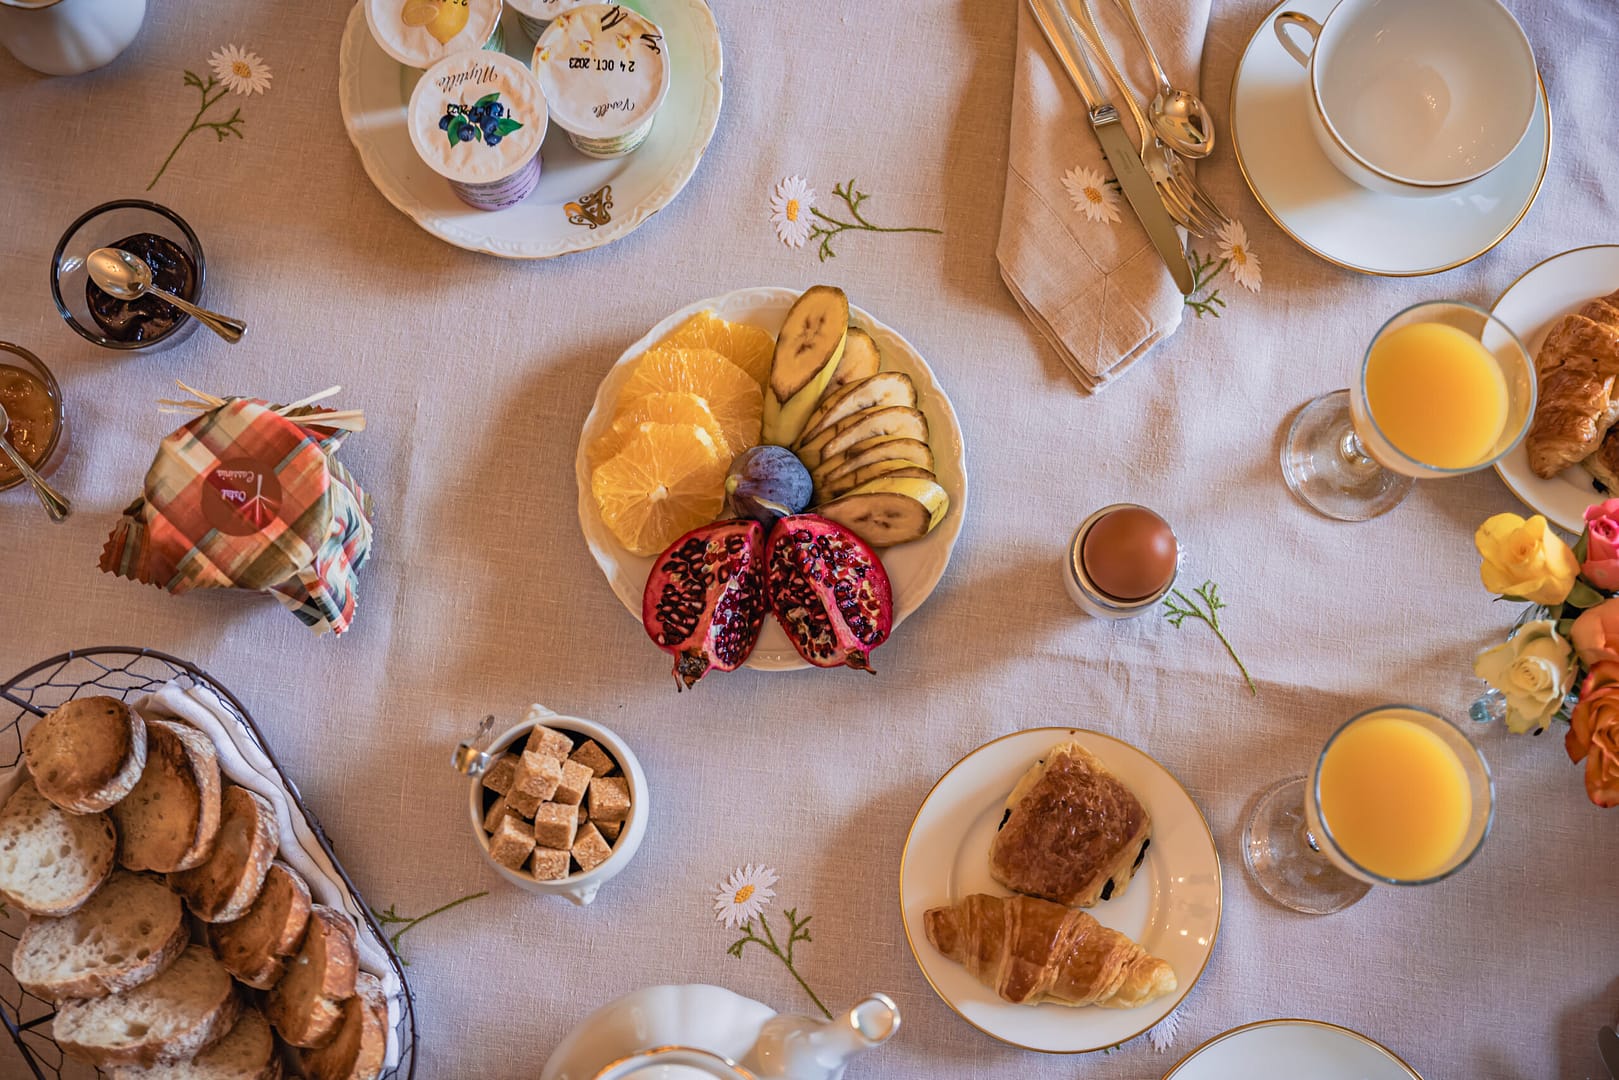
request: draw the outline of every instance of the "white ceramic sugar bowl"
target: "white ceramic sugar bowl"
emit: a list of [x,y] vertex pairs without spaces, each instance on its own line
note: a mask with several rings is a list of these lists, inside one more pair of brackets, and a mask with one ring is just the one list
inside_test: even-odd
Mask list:
[[[592,902],[601,886],[622,872],[635,855],[645,835],[651,808],[648,782],[639,761],[624,740],[608,728],[585,719],[560,715],[540,705],[533,705],[526,719],[491,739],[495,717],[485,716],[473,738],[459,744],[452,758],[452,766],[469,778],[468,804],[471,828],[487,862],[507,881],[530,892],[565,897],[581,907]],[[514,744],[538,724],[595,741],[617,763],[629,786],[630,809],[609,857],[593,869],[556,880],[538,880],[524,871],[515,871],[493,859],[489,850],[489,838],[482,825],[485,816],[483,774]]]

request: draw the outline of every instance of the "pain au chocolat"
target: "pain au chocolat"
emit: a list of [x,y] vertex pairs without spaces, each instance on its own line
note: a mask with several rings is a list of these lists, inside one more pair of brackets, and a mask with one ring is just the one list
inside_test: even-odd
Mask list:
[[1141,864],[1151,839],[1152,821],[1142,802],[1089,751],[1075,741],[1055,747],[1025,773],[1010,795],[990,853],[990,871],[995,880],[1013,891],[1073,906],[1088,907],[1122,893]]

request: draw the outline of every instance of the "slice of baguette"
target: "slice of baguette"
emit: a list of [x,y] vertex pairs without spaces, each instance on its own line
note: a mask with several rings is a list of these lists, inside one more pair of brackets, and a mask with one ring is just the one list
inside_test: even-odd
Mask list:
[[283,1071],[275,1046],[274,1037],[267,1020],[259,1009],[250,1006],[244,1008],[239,1018],[226,1036],[188,1061],[151,1067],[131,1066],[111,1069],[112,1080],[281,1080]]
[[147,722],[147,762],[134,789],[111,809],[119,831],[119,863],[127,869],[166,872],[187,869],[203,862],[210,852],[220,819],[221,781],[212,741],[201,732],[178,722],[150,718]]
[[343,1017],[342,1004],[356,993],[358,965],[355,927],[346,915],[329,906],[313,905],[303,945],[283,977],[270,994],[265,1008],[270,1020],[284,1041],[299,1048],[319,1048],[333,1041]]
[[45,1000],[90,999],[128,990],[159,975],[180,956],[189,943],[189,927],[180,898],[156,878],[117,871],[76,912],[60,918],[31,919],[18,941],[12,961],[13,975],[23,988]]
[[380,981],[368,973],[362,972],[357,975],[356,994],[344,1003],[341,1023],[334,1039],[323,1048],[297,1051],[304,1073],[312,1080],[375,1080],[383,1068],[387,1041],[387,1003]]
[[99,1066],[124,1064],[150,1066],[188,1060],[227,1035],[237,1019],[242,1005],[228,972],[205,947],[191,945],[161,975],[128,991],[88,1001],[69,1001],[62,1003],[53,1022],[55,1038],[67,1056]]
[[258,897],[278,846],[279,832],[274,809],[268,801],[245,788],[231,785],[224,791],[219,828],[207,860],[193,868],[168,875],[169,884],[182,896],[191,912],[206,923],[233,921],[244,915]]
[[112,870],[118,844],[111,819],[105,814],[75,815],[62,810],[44,798],[31,781],[24,781],[0,810],[0,898],[31,915],[58,916],[69,914],[84,905]]
[[82,814],[104,811],[128,795],[138,781],[146,762],[146,733],[144,720],[116,698],[100,696],[69,701],[38,721],[24,739],[23,752],[30,773],[42,796],[66,811]]
[[311,905],[310,893],[302,877],[284,863],[276,862],[270,866],[258,898],[241,918],[212,925],[208,931],[209,940],[218,956],[233,976],[250,987],[269,990],[280,980],[285,968],[285,958],[296,953],[303,939]]

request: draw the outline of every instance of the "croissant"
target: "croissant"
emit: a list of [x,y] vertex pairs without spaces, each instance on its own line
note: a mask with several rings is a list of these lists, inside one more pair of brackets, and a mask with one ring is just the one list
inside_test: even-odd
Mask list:
[[1104,926],[1086,912],[1028,896],[1004,898],[975,893],[954,906],[929,909],[924,916],[925,934],[934,947],[1012,1004],[1033,1004],[1048,1001],[1063,1005],[1135,1008],[1175,991],[1178,983],[1168,962],[1152,956],[1125,935]]
[[1524,442],[1531,470],[1541,478],[1550,478],[1569,465],[1582,460],[1595,451],[1614,421],[1611,396],[1614,376],[1604,377],[1583,366],[1569,365],[1553,370],[1542,378],[1539,399],[1532,424]]
[[1598,375],[1607,376],[1619,374],[1619,330],[1613,322],[1616,308],[1605,299],[1589,301],[1579,312],[1563,316],[1550,329],[1536,357],[1536,372],[1543,378],[1562,366],[1580,366],[1592,368]]

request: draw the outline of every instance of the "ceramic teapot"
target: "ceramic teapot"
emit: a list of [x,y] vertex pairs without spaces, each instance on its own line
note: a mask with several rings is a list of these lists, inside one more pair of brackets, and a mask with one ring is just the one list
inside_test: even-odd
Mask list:
[[557,1048],[542,1071],[541,1080],[839,1080],[851,1058],[888,1040],[900,1027],[899,1007],[884,994],[873,994],[835,1021],[780,1015],[765,1005],[716,986],[690,985],[648,987],[604,1006],[583,1021]]
[[136,38],[145,14],[146,0],[0,0],[0,42],[20,63],[47,75],[74,75],[98,68],[114,60]]

